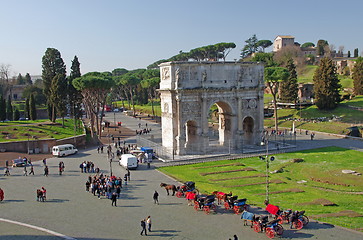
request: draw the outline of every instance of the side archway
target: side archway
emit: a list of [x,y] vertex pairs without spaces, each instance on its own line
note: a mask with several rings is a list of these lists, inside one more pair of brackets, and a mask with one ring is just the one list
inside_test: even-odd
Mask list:
[[254,121],[252,117],[248,116],[249,117],[244,118],[243,123],[243,130],[244,134],[243,136],[243,140],[245,144],[253,144],[254,128]]

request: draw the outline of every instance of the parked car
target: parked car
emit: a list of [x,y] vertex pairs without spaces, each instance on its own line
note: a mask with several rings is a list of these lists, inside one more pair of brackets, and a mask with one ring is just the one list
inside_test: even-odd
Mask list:
[[12,160],[12,167],[24,167],[26,164],[23,159],[16,159]]

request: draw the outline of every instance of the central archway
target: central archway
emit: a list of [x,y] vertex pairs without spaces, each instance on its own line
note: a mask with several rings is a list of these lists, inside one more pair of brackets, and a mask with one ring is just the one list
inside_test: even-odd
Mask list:
[[230,146],[232,137],[232,115],[233,117],[232,109],[229,104],[223,101],[216,101],[211,104],[207,121],[208,129],[208,136],[209,140],[208,143],[208,147],[226,146]]

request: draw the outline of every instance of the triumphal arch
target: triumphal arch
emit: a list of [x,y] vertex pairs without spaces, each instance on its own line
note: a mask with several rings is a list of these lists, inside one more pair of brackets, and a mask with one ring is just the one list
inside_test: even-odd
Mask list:
[[[160,85],[160,90],[162,118],[162,144],[165,150],[177,155],[198,154],[207,154],[213,151],[227,149],[237,151],[249,145],[260,144],[263,132],[263,118],[264,68],[263,64],[247,62],[191,62],[167,62],[160,65],[161,80]],[[218,110],[215,118],[214,133],[211,121],[211,113],[214,108]],[[211,141],[214,137],[216,141]]]

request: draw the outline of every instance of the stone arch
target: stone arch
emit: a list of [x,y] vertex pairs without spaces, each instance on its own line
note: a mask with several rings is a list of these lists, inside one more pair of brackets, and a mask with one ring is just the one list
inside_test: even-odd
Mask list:
[[243,140],[245,144],[253,144],[254,136],[254,119],[250,116],[248,116],[244,118],[243,123],[243,130],[244,134],[243,136]]
[[[227,102],[229,101],[219,100],[212,100],[208,106],[207,111],[215,104],[217,106],[218,110],[218,141],[219,145],[228,145],[233,135],[233,131],[231,131],[235,128],[233,122],[234,122],[233,118],[234,116],[233,112],[233,108],[230,106],[232,105]],[[207,123],[208,125],[208,119],[206,119]],[[210,145],[211,141],[209,141]]]
[[186,145],[189,145],[197,142],[198,134],[198,126],[196,121],[192,120],[188,120],[185,124],[186,141]]

